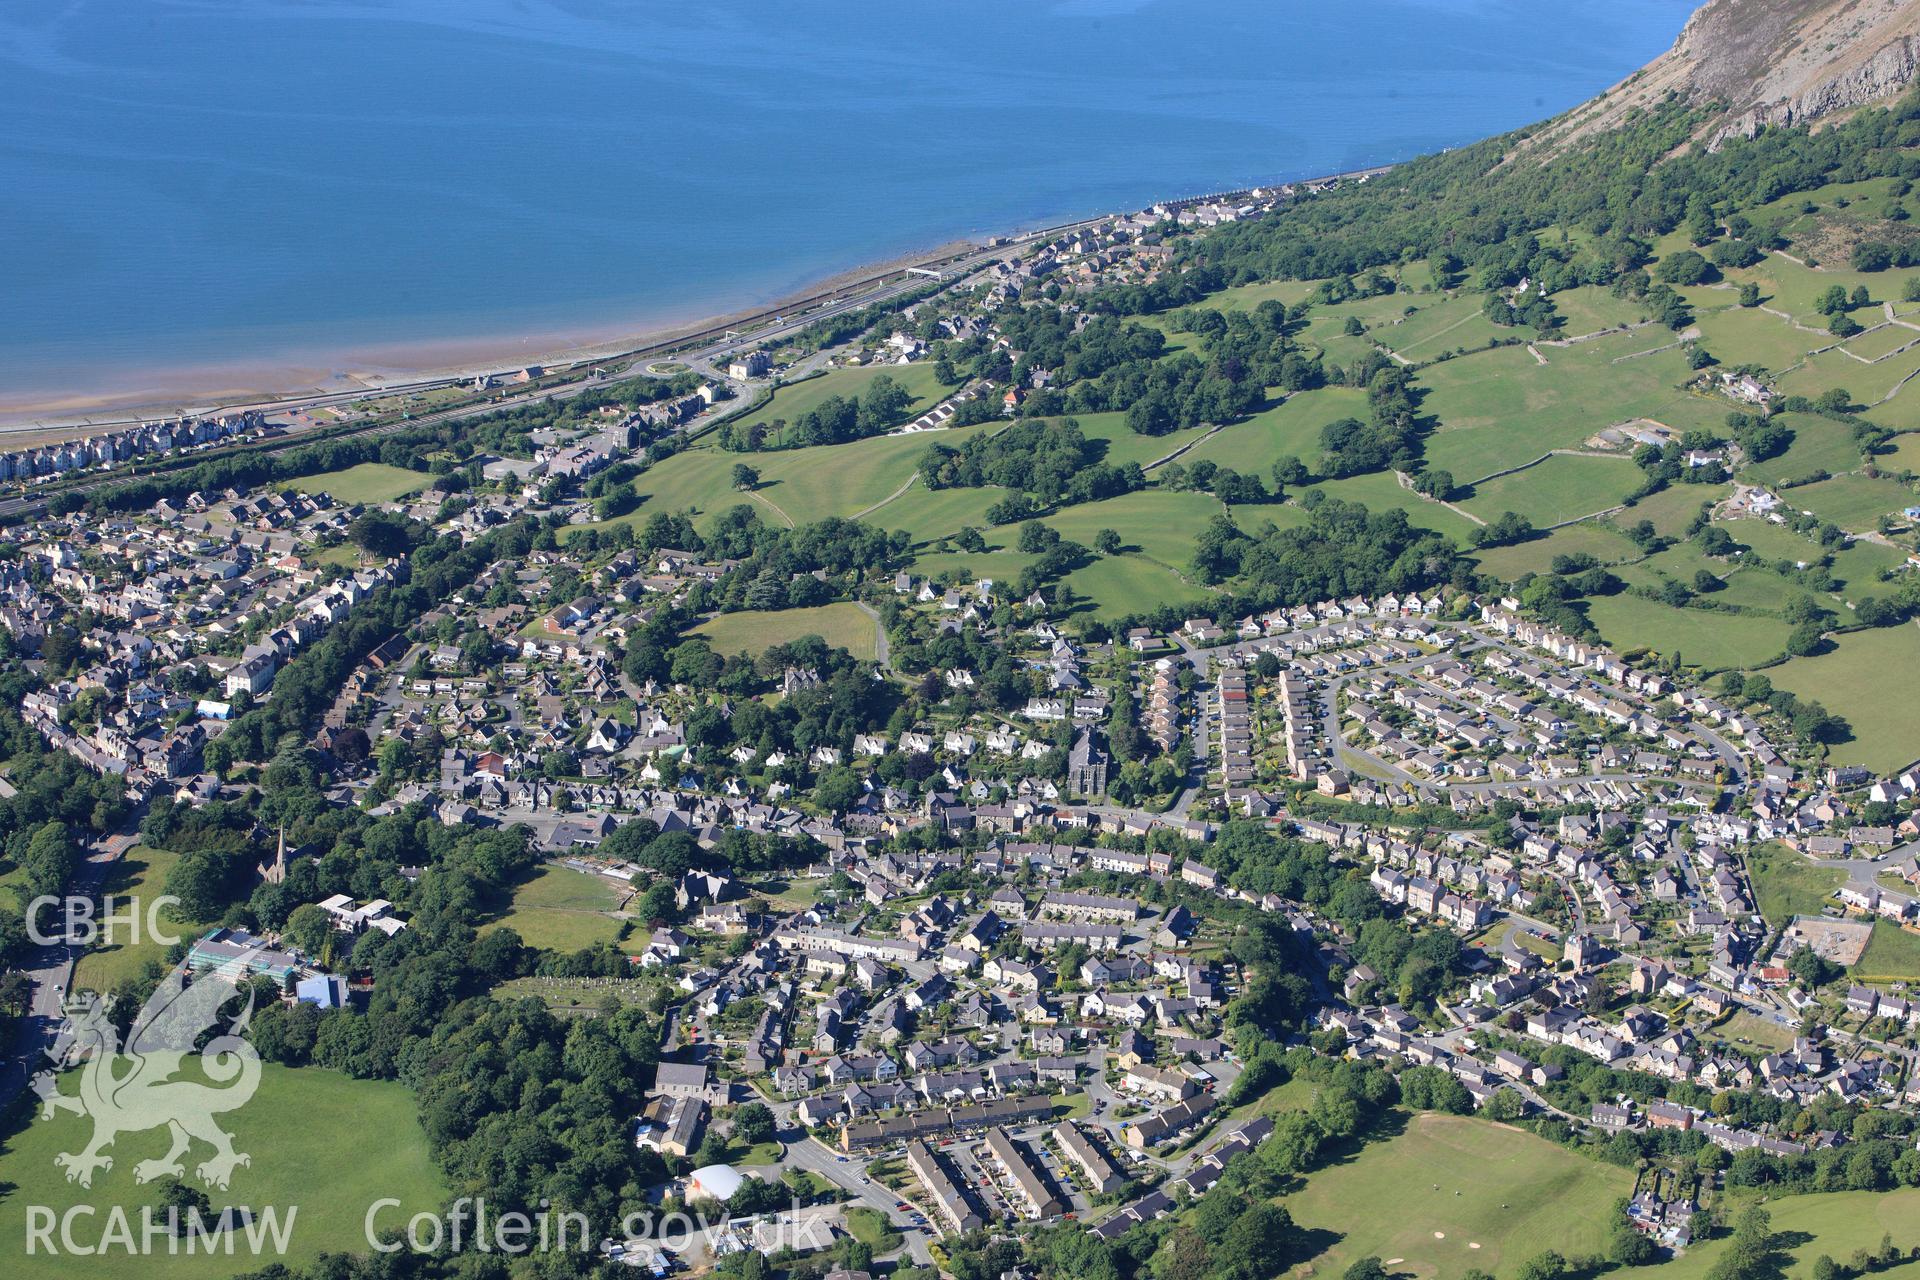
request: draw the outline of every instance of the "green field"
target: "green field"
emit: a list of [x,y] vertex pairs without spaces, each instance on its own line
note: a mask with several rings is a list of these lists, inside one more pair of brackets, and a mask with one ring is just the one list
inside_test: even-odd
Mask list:
[[1586,1158],[1520,1130],[1475,1119],[1423,1113],[1413,1116],[1403,1134],[1368,1146],[1352,1159],[1312,1174],[1305,1188],[1282,1201],[1301,1228],[1339,1233],[1339,1241],[1311,1263],[1316,1274],[1337,1275],[1362,1256],[1381,1257],[1391,1274],[1445,1280],[1473,1269],[1510,1276],[1524,1261],[1550,1248],[1569,1254],[1602,1251],[1613,1201],[1629,1193],[1630,1172]]
[[[1920,348],[1903,351],[1867,366],[1836,349],[1811,358],[1803,365],[1777,381],[1779,389],[1788,394],[1815,396],[1834,387],[1846,388],[1853,402],[1873,407],[1904,389],[1903,384],[1920,370]],[[1911,399],[1907,394],[1899,394],[1895,403]]]
[[791,422],[817,408],[830,397],[857,398],[881,374],[889,376],[914,398],[904,423],[936,404],[946,391],[937,380],[931,362],[907,365],[868,366],[834,370],[818,376],[801,380],[776,389],[770,400],[759,408],[729,421],[741,427],[758,425],[770,427],[777,419]]
[[809,634],[821,637],[829,646],[844,648],[858,658],[871,659],[876,655],[876,621],[853,603],[842,602],[824,606],[773,611],[746,611],[722,614],[696,627],[693,633],[707,636],[717,652],[728,653],[744,652],[756,656],[772,645],[787,643]]
[[621,923],[610,914],[618,904],[618,892],[606,879],[552,863],[540,867],[534,875],[515,889],[509,910],[482,930],[503,927],[512,927],[529,947],[568,953],[618,939]]
[[1872,531],[1882,516],[1893,515],[1897,520],[1899,511],[1916,501],[1913,492],[1904,485],[1888,479],[1854,475],[1837,475],[1830,479],[1788,490],[1783,496],[1784,500],[1850,532]]
[[1283,456],[1298,457],[1311,471],[1321,455],[1320,432],[1325,425],[1343,418],[1365,419],[1368,413],[1364,391],[1330,387],[1295,395],[1215,434],[1180,459],[1186,463],[1205,459],[1244,472],[1253,473],[1270,482],[1271,465]]
[[290,479],[281,483],[278,488],[316,494],[323,493],[344,504],[365,504],[391,502],[425,489],[433,477],[423,473],[379,463],[368,462],[339,470]]
[[1555,557],[1561,555],[1588,554],[1605,563],[1612,563],[1638,554],[1637,548],[1624,536],[1604,523],[1586,521],[1561,528],[1544,537],[1513,545],[1475,553],[1483,570],[1506,580],[1513,580],[1528,572],[1538,573],[1548,571]]
[[1792,430],[1792,442],[1782,454],[1747,466],[1741,477],[1750,482],[1772,485],[1805,478],[1819,471],[1838,474],[1858,469],[1861,464],[1860,453],[1846,424],[1810,414],[1780,414],[1773,421]]
[[1844,351],[1863,360],[1879,361],[1920,340],[1920,331],[1905,324],[1884,323],[1844,343]]
[[[913,479],[919,461],[934,440],[950,443],[982,427],[899,436],[886,436],[843,444],[745,454],[705,446],[688,449],[648,469],[633,482],[641,505],[611,523],[642,524],[657,510],[696,510],[708,523],[717,513],[742,503],[756,508],[762,519],[776,525],[804,524],[831,516],[852,517],[885,501]],[[872,513],[874,522],[888,528],[899,527],[927,497],[915,481],[913,502],[896,501]],[[731,469],[741,462],[756,469],[762,478],[752,497],[734,487]]]
[[1328,481],[1312,486],[1341,501],[1360,503],[1375,512],[1398,507],[1406,512],[1411,526],[1438,531],[1463,545],[1475,526],[1472,521],[1444,505],[1405,488],[1391,472],[1376,472],[1338,480]]
[[1755,847],[1748,854],[1747,863],[1758,909],[1771,926],[1782,926],[1794,915],[1817,915],[1832,902],[1832,895],[1847,878],[1843,869],[1816,866],[1803,855],[1782,845],[1770,842]]
[[1920,631],[1909,625],[1855,632],[1835,637],[1830,653],[1795,659],[1766,672],[1777,687],[1818,703],[1850,722],[1853,738],[1830,748],[1830,756],[1838,762],[1857,763],[1880,772],[1894,771],[1920,756],[1913,727],[1920,722],[1920,681],[1906,677],[1920,662]]
[[[1643,321],[1646,317],[1644,308],[1633,300],[1615,297],[1610,289],[1597,286],[1580,286],[1552,294],[1550,300],[1563,318],[1562,336],[1570,338]],[[1543,348],[1551,360],[1551,349]]]
[[[217,1118],[251,1163],[235,1170],[227,1190],[208,1189],[214,1207],[235,1205],[293,1216],[287,1251],[251,1254],[240,1236],[233,1257],[167,1257],[163,1235],[153,1256],[129,1256],[116,1252],[82,1260],[24,1252],[30,1203],[63,1215],[71,1206],[93,1206],[94,1214],[75,1216],[77,1242],[98,1242],[115,1205],[127,1212],[138,1242],[142,1208],[157,1205],[156,1188],[135,1183],[135,1164],[165,1155],[169,1139],[162,1128],[123,1133],[111,1146],[112,1170],[96,1174],[89,1190],[66,1180],[53,1159],[86,1146],[92,1125],[85,1117],[63,1112],[48,1120],[33,1120],[7,1137],[0,1164],[0,1234],[14,1254],[6,1269],[10,1277],[135,1276],[157,1280],[194,1280],[260,1270],[271,1263],[310,1264],[322,1251],[366,1253],[363,1223],[375,1200],[398,1198],[402,1207],[382,1210],[376,1228],[402,1226],[413,1213],[438,1209],[448,1191],[432,1165],[411,1092],[399,1083],[355,1080],[320,1068],[263,1067],[258,1089],[246,1104]],[[197,1141],[186,1157],[189,1170],[212,1151]],[[77,1089],[79,1076],[71,1071],[61,1080],[64,1093]]]
[[1781,655],[1790,628],[1781,620],[1761,615],[1740,615],[1689,608],[1678,608],[1626,593],[1590,600],[1587,614],[1608,644],[1622,650],[1648,648],[1666,655],[1678,651],[1686,664],[1718,670],[1730,667],[1749,667]]
[[1725,497],[1729,489],[1726,485],[1676,484],[1642,498],[1612,518],[1613,522],[1623,528],[1638,524],[1641,520],[1650,521],[1661,536],[1680,537],[1702,507]]
[[1151,610],[1166,605],[1197,603],[1207,598],[1207,589],[1185,580],[1173,569],[1140,556],[1124,554],[1100,559],[1064,579],[1074,592],[1090,601],[1095,610],[1109,617]]
[[1699,312],[1697,319],[1703,345],[1711,352],[1724,358],[1730,356],[1742,364],[1756,364],[1777,375],[1802,362],[1810,351],[1829,344],[1833,340],[1823,333],[1809,333],[1796,327],[1790,322],[1760,309],[1723,305],[1721,310]]
[[1511,510],[1541,527],[1562,523],[1618,506],[1643,481],[1643,473],[1628,458],[1605,458],[1557,455],[1515,473],[1475,485],[1473,494],[1459,505],[1490,522]]
[[1861,980],[1909,982],[1920,979],[1920,935],[1881,919],[1875,923],[1867,947],[1858,964],[1853,967],[1853,975]]
[[[1844,1263],[1857,1248],[1876,1249],[1884,1235],[1890,1234],[1896,1247],[1905,1252],[1920,1243],[1920,1190],[1909,1188],[1886,1192],[1846,1192],[1775,1196],[1766,1202],[1778,1251],[1785,1255],[1780,1273],[1792,1280],[1808,1280],[1815,1260],[1824,1254]],[[1636,1272],[1652,1280],[1702,1280],[1726,1250],[1730,1240],[1725,1236],[1698,1244],[1670,1262]],[[1909,1280],[1920,1274],[1920,1263],[1909,1261],[1873,1273],[1876,1277]],[[1728,1213],[1736,1218],[1745,1199],[1726,1205]]]
[[[141,932],[137,942],[129,935],[124,941],[96,946],[80,958],[75,971],[74,988],[109,993],[122,981],[138,978],[149,960],[164,966],[169,945],[147,935],[148,901],[164,893],[165,876],[179,858],[173,853],[136,844],[113,867],[104,891],[116,898],[115,911],[138,910]],[[198,933],[192,922],[182,920],[172,906],[159,909],[163,928],[174,934],[190,939]]]
[[[1120,536],[1123,548],[1136,550],[1165,565],[1183,569],[1191,557],[1196,533],[1214,516],[1224,510],[1219,500],[1207,493],[1151,488],[1109,499],[1066,507],[1044,521],[1066,538],[1090,547],[1099,529],[1112,527]],[[1243,521],[1256,522],[1275,507],[1248,508]],[[1003,529],[999,540],[1010,541],[1014,533]],[[1276,516],[1276,523],[1285,523],[1287,516]]]
[[1500,337],[1511,336],[1512,331],[1496,325],[1484,316],[1482,297],[1476,294],[1463,294],[1453,298],[1434,301],[1422,299],[1413,315],[1370,330],[1368,335],[1409,360],[1425,360],[1445,351],[1463,348],[1477,349]]
[[1648,329],[1543,352],[1550,363],[1541,366],[1523,348],[1507,347],[1450,360],[1423,370],[1418,380],[1430,390],[1421,407],[1439,423],[1425,448],[1428,465],[1449,471],[1464,485],[1558,449],[1578,448],[1603,428],[1643,417],[1681,429],[1720,422],[1727,408],[1681,390],[1691,373],[1678,349],[1637,356],[1672,340],[1664,329]]
[[[1083,436],[1089,440],[1104,443],[1099,459],[1117,467],[1132,462],[1146,467],[1206,435],[1209,428],[1203,426],[1193,427],[1158,436],[1144,435],[1129,428],[1122,412],[1075,415]],[[1251,463],[1243,462],[1224,463],[1242,470],[1252,469]],[[1190,461],[1201,454],[1182,454],[1181,461]]]
[[1891,587],[1882,580],[1882,574],[1898,569],[1905,564],[1905,555],[1893,547],[1857,539],[1835,553],[1830,571],[1839,584],[1843,595],[1856,599],[1863,595],[1885,595]]

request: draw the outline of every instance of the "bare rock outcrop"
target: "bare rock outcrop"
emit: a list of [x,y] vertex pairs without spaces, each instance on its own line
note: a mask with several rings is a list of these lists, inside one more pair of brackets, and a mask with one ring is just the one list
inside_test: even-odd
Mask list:
[[1734,135],[1750,136],[1762,127],[1813,123],[1839,118],[1859,107],[1895,97],[1913,84],[1920,69],[1920,0],[1708,0],[1689,20],[1670,50],[1623,82],[1545,126],[1531,139],[1534,146],[1556,152],[1585,135],[1617,126],[1636,110],[1648,109],[1674,96],[1718,109],[1701,133],[1708,142]]

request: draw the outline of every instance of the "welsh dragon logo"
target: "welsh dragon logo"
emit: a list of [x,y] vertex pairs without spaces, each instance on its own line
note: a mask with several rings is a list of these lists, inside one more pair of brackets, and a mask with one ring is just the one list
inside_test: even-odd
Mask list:
[[[112,1169],[112,1158],[104,1152],[119,1135],[166,1127],[171,1145],[165,1156],[139,1162],[133,1169],[138,1183],[186,1175],[183,1161],[196,1139],[214,1149],[211,1156],[194,1167],[195,1176],[211,1187],[226,1190],[235,1167],[251,1164],[215,1118],[246,1105],[258,1087],[261,1067],[256,1049],[241,1036],[252,1013],[251,991],[241,1012],[218,1033],[222,1007],[238,993],[235,985],[214,973],[187,979],[178,969],[163,981],[135,1018],[124,1047],[102,1001],[90,997],[69,1010],[69,1023],[47,1054],[53,1065],[32,1078],[43,1120],[65,1110],[93,1120],[92,1138],[82,1150],[54,1157],[69,1181],[90,1188],[96,1171]],[[60,1092],[57,1072],[79,1063],[79,1088],[73,1095]],[[192,1057],[199,1057],[199,1074],[216,1084],[176,1076]]]

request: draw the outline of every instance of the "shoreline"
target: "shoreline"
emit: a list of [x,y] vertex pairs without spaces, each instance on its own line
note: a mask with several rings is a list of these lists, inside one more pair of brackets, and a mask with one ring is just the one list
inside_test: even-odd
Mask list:
[[274,405],[313,398],[362,396],[421,383],[507,372],[533,364],[556,366],[612,357],[746,319],[946,254],[981,248],[985,238],[952,240],[909,254],[857,264],[777,293],[768,299],[717,312],[695,310],[683,318],[614,322],[520,337],[423,338],[317,351],[311,355],[180,365],[125,371],[94,387],[71,390],[0,391],[0,449],[25,446],[32,435],[69,436],[80,431],[121,426],[134,421]]
[[[0,391],[0,451],[48,444],[146,421],[248,409],[311,408],[488,374],[502,375],[533,364],[552,368],[617,357],[785,309],[827,293],[957,253],[982,251],[993,238],[1020,240],[1139,210],[1111,211],[1055,219],[1016,229],[952,239],[918,251],[859,263],[732,310],[690,314],[679,320],[617,322],[521,337],[423,338],[252,360],[176,365],[120,372],[95,387],[70,390]],[[1256,190],[1295,189],[1372,176],[1395,167],[1398,161],[1331,174],[1276,180],[1253,187],[1155,199],[1138,208],[1179,207],[1247,196]]]

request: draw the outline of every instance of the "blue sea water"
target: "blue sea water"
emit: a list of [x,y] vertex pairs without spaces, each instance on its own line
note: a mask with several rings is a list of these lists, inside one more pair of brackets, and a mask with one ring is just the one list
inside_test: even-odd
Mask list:
[[1620,78],[1671,43],[1692,5],[1686,0],[706,0],[51,0],[0,7],[0,399],[21,391],[136,384],[148,369],[282,360],[340,365],[383,347],[426,340],[566,335],[584,340],[772,299],[841,269],[952,240],[1144,204],[1160,198],[1350,169],[1462,143],[1557,112]]

